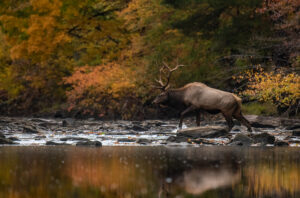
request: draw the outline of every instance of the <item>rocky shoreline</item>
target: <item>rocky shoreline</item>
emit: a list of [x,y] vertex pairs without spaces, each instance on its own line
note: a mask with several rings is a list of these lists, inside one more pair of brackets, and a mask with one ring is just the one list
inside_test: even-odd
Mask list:
[[177,129],[178,119],[164,120],[126,121],[102,121],[93,119],[79,120],[69,118],[65,119],[26,118],[6,117],[0,117],[0,145],[19,145],[23,146],[60,145],[93,146],[92,147],[122,145],[134,145],[132,146],[145,145],[153,146],[162,145],[182,145],[187,146],[210,145],[247,146],[300,146],[300,120],[276,117],[268,117],[248,115],[247,118],[252,124],[254,132],[249,133],[244,126],[241,126],[237,121],[235,126],[229,134],[226,130],[226,124],[225,120],[219,118],[212,121],[201,121],[201,127],[195,127],[195,121],[191,118],[186,120],[184,129],[180,130]]

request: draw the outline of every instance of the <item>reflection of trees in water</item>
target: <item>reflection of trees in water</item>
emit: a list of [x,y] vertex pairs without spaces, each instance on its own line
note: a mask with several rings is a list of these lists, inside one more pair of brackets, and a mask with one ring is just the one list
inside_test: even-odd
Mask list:
[[[83,191],[87,191],[91,189],[98,190],[100,194],[106,197],[150,197],[158,187],[158,182],[154,168],[155,169],[159,159],[154,159],[155,154],[143,153],[146,155],[141,155],[138,149],[130,148],[123,150],[111,148],[109,149],[101,148],[97,154],[95,152],[87,154],[86,150],[79,150],[68,156],[68,160],[66,162],[66,174],[72,179],[72,183]],[[154,167],[150,165],[154,163]]]
[[247,186],[247,193],[249,197],[261,197],[265,196],[272,197],[300,197],[300,156],[296,149],[292,154],[284,149],[277,149],[275,153],[274,150],[260,150],[255,153],[256,158],[250,157],[249,162],[244,169],[245,178]]
[[78,148],[70,147],[62,149],[53,147],[48,149],[18,148],[4,148],[6,152],[0,152],[0,197],[21,198],[41,197],[45,198],[82,197],[104,197],[108,198],[129,197],[160,197],[164,198],[179,195],[183,197],[240,197],[299,197],[300,181],[300,165],[299,154],[298,150],[286,149],[246,149],[227,147],[203,147],[199,148],[131,147],[109,148],[105,147],[97,149],[91,148]]
[[187,194],[200,195],[207,191],[215,189],[229,187],[229,188],[240,180],[240,163],[241,157],[239,153],[232,152],[232,149],[225,148],[221,151],[220,149],[195,148],[186,150],[182,149],[177,149],[171,150],[168,154],[169,163],[168,167],[162,175],[164,175],[162,185],[160,191],[160,197],[175,197],[175,195],[180,194],[184,195]]
[[57,198],[62,198],[61,193],[55,189],[65,189],[68,184],[67,178],[61,173],[62,163],[65,157],[65,152],[61,149],[47,149],[31,147],[30,148],[14,147],[2,147],[0,150],[0,198],[33,198],[37,197],[46,198],[52,198],[55,193]]
[[96,156],[87,155],[85,150],[79,150],[73,155],[69,155],[66,164],[66,172],[72,180],[73,185],[80,187],[82,190],[93,188],[99,189],[103,195],[108,196],[113,194],[117,197],[132,196],[152,197],[158,194],[164,197],[173,197],[179,192],[184,194],[188,193],[199,194],[207,190],[232,185],[239,179],[239,167],[237,157],[230,152],[221,154],[209,152],[204,155],[200,149],[188,149],[142,148],[127,148],[123,151],[111,149],[101,148],[101,152]]

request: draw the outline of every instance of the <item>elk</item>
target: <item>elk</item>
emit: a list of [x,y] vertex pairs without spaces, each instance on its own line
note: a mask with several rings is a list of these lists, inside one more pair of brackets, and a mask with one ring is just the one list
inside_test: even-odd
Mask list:
[[[172,69],[164,62],[160,70],[160,75],[158,81],[156,78],[156,82],[160,85],[154,88],[160,89],[161,93],[154,99],[153,104],[160,104],[173,107],[178,109],[180,108],[184,109],[180,114],[180,118],[179,127],[181,130],[184,115],[190,112],[196,112],[196,122],[197,126],[200,126],[200,115],[202,111],[215,114],[218,113],[222,113],[225,118],[228,125],[228,132],[233,128],[234,124],[232,117],[236,119],[241,123],[247,127],[248,131],[252,131],[250,122],[242,115],[241,109],[242,99],[232,93],[212,88],[202,83],[198,82],[194,82],[187,84],[181,88],[173,89],[169,89],[169,84],[172,73],[180,67],[182,67],[185,65],[178,65]],[[167,71],[166,83],[163,83],[162,74],[165,71]]]

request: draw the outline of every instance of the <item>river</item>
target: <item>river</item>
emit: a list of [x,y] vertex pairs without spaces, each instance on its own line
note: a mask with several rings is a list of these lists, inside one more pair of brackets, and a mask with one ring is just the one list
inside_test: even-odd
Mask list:
[[280,197],[300,197],[300,149],[289,147],[247,147],[213,146],[188,147],[180,146],[145,146],[141,147],[125,146],[114,147],[110,146],[102,147],[44,146],[8,146],[0,148],[0,197],[7,198],[92,198],[96,197],[111,198],[133,198],[137,197],[154,198],[170,197],[181,198],[203,197],[207,198]]

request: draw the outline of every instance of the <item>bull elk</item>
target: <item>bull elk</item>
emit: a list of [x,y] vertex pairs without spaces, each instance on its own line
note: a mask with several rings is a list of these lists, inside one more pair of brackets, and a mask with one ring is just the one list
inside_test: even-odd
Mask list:
[[[232,93],[212,88],[204,84],[199,82],[195,82],[187,84],[183,87],[175,89],[169,89],[169,84],[172,73],[180,67],[182,67],[185,65],[178,65],[172,69],[164,62],[160,72],[159,79],[155,81],[160,85],[155,87],[156,88],[162,91],[153,101],[154,104],[160,104],[177,108],[183,108],[184,110],[180,113],[180,117],[179,128],[182,128],[182,124],[185,113],[196,111],[196,120],[197,126],[200,126],[200,117],[201,111],[206,111],[209,113],[222,113],[225,118],[228,125],[229,132],[233,128],[234,124],[232,117],[236,119],[248,128],[248,131],[252,131],[251,126],[248,120],[242,115],[241,109],[242,99]],[[165,71],[167,71],[166,83],[163,83],[162,74]]]

